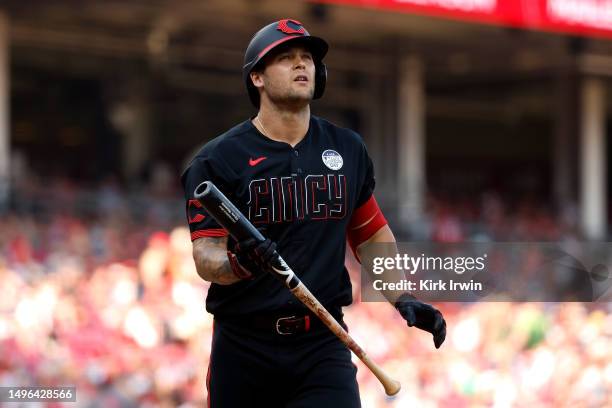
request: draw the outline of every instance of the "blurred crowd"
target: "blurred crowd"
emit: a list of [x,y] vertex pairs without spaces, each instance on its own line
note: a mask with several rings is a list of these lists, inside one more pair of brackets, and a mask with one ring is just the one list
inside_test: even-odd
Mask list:
[[427,215],[415,232],[418,238],[439,242],[490,241],[518,242],[523,241],[556,241],[581,238],[578,226],[578,214],[575,206],[567,205],[562,208],[552,208],[538,197],[527,195],[515,197],[492,191],[475,196],[462,196],[442,194],[430,194],[427,200]]
[[[199,278],[192,261],[190,235],[185,226],[182,201],[175,192],[147,190],[127,195],[111,179],[87,193],[59,180],[52,186],[35,185],[20,193],[20,205],[0,217],[0,386],[50,385],[76,385],[79,407],[202,407],[206,400],[206,377],[213,318],[205,312],[204,303],[208,284]],[[440,303],[448,324],[447,342],[436,351],[429,334],[410,328],[388,304],[359,302],[359,269],[354,260],[348,259],[357,301],[344,312],[353,337],[404,386],[399,396],[387,399],[380,384],[358,360],[358,378],[364,407],[475,407],[548,406],[595,407],[612,406],[612,307],[607,303]],[[433,198],[428,207],[430,240],[449,242],[477,237],[555,240],[574,233],[571,215],[561,224],[537,206],[522,205],[512,212],[493,196],[483,196],[478,203],[456,205]]]

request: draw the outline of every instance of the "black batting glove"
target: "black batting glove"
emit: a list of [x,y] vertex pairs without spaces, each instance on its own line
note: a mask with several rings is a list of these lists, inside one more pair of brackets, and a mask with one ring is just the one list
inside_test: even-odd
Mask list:
[[399,297],[395,304],[395,307],[406,321],[409,327],[415,326],[420,329],[428,332],[433,335],[434,344],[436,348],[440,347],[444,341],[446,336],[446,323],[440,311],[428,304],[419,301],[412,295],[405,293]]
[[[236,268],[236,265],[232,265],[235,274],[242,279],[250,279],[264,272],[268,272],[273,265],[279,266],[279,256],[276,252],[276,243],[268,239],[260,242],[252,238],[235,243],[233,253],[227,254],[230,260],[230,264],[237,263],[240,268]],[[231,259],[233,254],[236,259]]]

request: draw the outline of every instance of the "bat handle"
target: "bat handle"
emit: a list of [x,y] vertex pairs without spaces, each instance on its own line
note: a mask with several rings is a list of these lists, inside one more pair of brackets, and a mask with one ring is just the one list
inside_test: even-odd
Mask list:
[[372,361],[366,353],[359,359],[366,365],[379,381],[383,385],[385,392],[388,396],[392,396],[397,394],[401,388],[401,384],[397,381],[392,378],[377,364],[373,360]]
[[365,352],[333,317],[308,289],[301,281],[295,288],[290,291],[321,320],[370,370],[381,383],[387,395],[392,396],[398,393],[401,388],[401,384],[397,381],[393,379],[379,366],[371,360]]

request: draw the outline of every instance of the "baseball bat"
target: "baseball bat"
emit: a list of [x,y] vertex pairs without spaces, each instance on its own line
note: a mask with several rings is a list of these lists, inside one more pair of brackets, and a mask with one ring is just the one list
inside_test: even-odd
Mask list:
[[[389,376],[381,367],[376,364],[333,317],[308,289],[279,255],[279,264],[272,267],[271,273],[283,282],[285,286],[329,328],[371,371],[383,386],[387,395],[391,396],[400,392],[401,384]],[[240,241],[253,237],[259,241],[265,241],[264,237],[215,185],[209,181],[205,181],[197,186],[194,192],[194,197],[201,203],[204,208],[235,240]]]

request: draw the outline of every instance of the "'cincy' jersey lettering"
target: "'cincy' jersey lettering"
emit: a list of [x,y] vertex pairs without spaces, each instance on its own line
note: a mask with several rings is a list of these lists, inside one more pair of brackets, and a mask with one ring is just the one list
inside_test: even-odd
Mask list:
[[315,175],[309,175],[303,178],[294,174],[290,177],[274,177],[251,180],[249,187],[248,217],[253,224],[262,224],[288,222],[305,219],[319,220],[332,219],[341,219],[346,216],[347,198],[347,184],[345,175],[339,174]]

